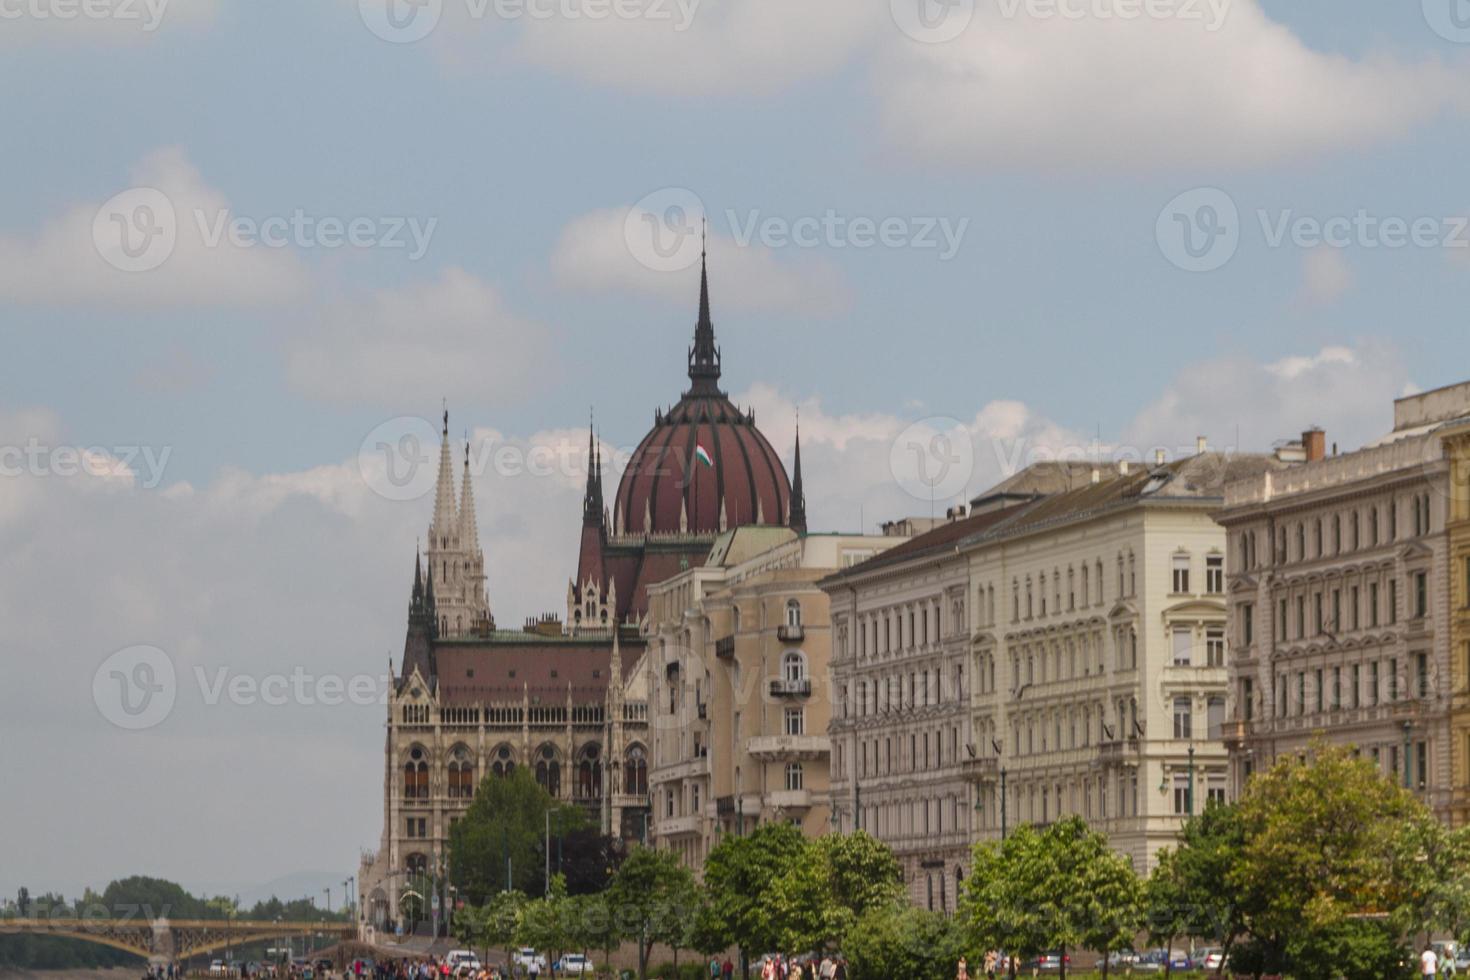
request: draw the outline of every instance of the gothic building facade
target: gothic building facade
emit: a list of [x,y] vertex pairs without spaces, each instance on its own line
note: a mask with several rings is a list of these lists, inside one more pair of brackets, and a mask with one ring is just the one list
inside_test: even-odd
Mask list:
[[793,486],[777,453],[755,426],[753,413],[740,411],[720,389],[721,359],[710,312],[707,270],[702,265],[698,320],[687,360],[689,387],[673,407],[655,412],[654,425],[632,456],[610,507],[604,502],[602,456],[591,431],[576,572],[567,585],[565,622],[551,615],[528,620],[520,630],[499,629],[491,612],[486,583],[492,578],[479,543],[468,453],[457,497],[446,413],[428,548],[416,558],[403,654],[389,692],[383,775],[383,830],[378,850],[364,853],[358,879],[365,926],[381,930],[401,923],[410,882],[426,875],[442,882],[447,870],[450,830],[468,809],[480,780],[526,766],[551,796],[587,807],[607,833],[638,840],[648,835],[648,675],[644,660],[649,586],[705,561],[719,534],[743,525],[767,522],[805,531],[799,471]]

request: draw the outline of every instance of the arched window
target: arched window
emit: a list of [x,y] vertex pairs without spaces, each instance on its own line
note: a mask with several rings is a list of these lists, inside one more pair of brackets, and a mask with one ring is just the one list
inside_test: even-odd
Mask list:
[[427,760],[424,750],[417,746],[411,749],[409,757],[404,766],[404,799],[427,799],[429,795],[429,784]]
[[598,745],[589,745],[582,749],[577,769],[576,796],[582,799],[593,799],[601,796],[601,765]]
[[804,653],[798,650],[789,650],[782,656],[782,676],[787,681],[798,682],[807,679],[807,663]]
[[802,614],[800,602],[794,598],[787,601],[785,607],[786,625],[793,627],[800,627],[802,624]]
[[555,749],[550,745],[543,745],[539,751],[535,770],[537,783],[554,799],[560,796],[560,768],[559,763],[555,757]]
[[422,853],[413,853],[408,856],[406,860],[406,869],[410,875],[422,875],[427,873],[428,865],[428,859],[426,855]]
[[625,789],[626,793],[639,796],[646,795],[648,790],[646,754],[641,746],[635,745],[629,749],[626,755],[625,772],[626,770]]
[[468,799],[473,797],[475,788],[475,767],[473,758],[466,746],[460,745],[453,749],[448,767],[448,796],[453,799]]
[[496,751],[494,760],[491,766],[491,772],[498,777],[508,776],[514,770],[514,763],[510,747],[503,744]]

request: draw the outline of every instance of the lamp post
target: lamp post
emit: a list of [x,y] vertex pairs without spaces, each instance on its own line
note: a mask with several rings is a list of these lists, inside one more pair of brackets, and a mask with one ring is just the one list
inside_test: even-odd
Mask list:
[[1007,771],[1005,767],[1000,767],[1000,806],[1001,828],[1001,838],[1003,842],[1007,836],[1007,812],[1008,808],[1007,797]]
[[1186,795],[1186,810],[1189,817],[1194,817],[1195,763],[1195,747],[1191,744],[1188,748],[1188,781]]
[[1402,723],[1404,736],[1403,785],[1406,790],[1410,790],[1412,786],[1411,740],[1412,722],[1407,720]]

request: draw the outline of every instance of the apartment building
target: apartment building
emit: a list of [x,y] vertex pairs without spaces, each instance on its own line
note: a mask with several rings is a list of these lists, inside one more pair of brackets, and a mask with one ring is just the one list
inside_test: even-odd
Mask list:
[[1396,400],[1392,432],[1354,453],[1328,453],[1324,432],[1306,432],[1302,464],[1229,485],[1219,521],[1227,530],[1232,566],[1229,576],[1232,776],[1237,786],[1282,754],[1303,752],[1315,737],[1353,746],[1424,799],[1443,819],[1459,824],[1467,820],[1470,720],[1465,694],[1470,676],[1470,483],[1470,382]]

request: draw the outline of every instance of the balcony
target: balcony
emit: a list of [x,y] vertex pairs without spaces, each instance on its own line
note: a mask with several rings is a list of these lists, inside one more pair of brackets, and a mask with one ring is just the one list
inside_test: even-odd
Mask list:
[[702,817],[696,814],[659,818],[654,820],[652,829],[655,836],[662,838],[698,834],[702,828]]
[[715,643],[715,653],[718,658],[722,658],[729,659],[734,657],[735,650],[734,635],[718,638]]
[[791,679],[787,678],[772,678],[769,687],[771,697],[807,697],[811,695],[812,686],[810,678]]
[[830,739],[824,735],[767,735],[751,737],[747,744],[747,751],[752,757],[762,761],[801,761],[822,759],[830,755],[831,747]]
[[811,792],[805,788],[796,790],[781,790],[770,792],[767,797],[769,806],[776,809],[787,810],[803,810],[808,809],[812,806]]
[[962,778],[974,782],[983,782],[998,779],[998,758],[993,756],[988,757],[966,758],[961,761],[960,766]]
[[1249,723],[1243,720],[1227,721],[1222,724],[1219,738],[1231,749],[1237,749],[1243,746],[1249,734]]
[[804,641],[804,627],[801,625],[784,624],[777,627],[777,637],[780,642],[798,643]]
[[1140,743],[1138,739],[1130,737],[1125,739],[1116,740],[1100,743],[1097,748],[1097,760],[1099,765],[1117,765],[1121,764],[1136,765],[1138,761]]

